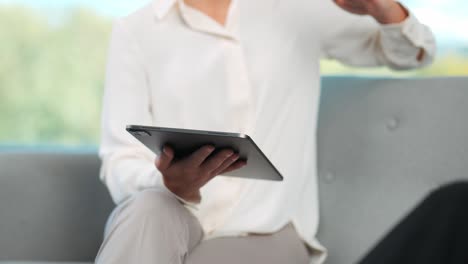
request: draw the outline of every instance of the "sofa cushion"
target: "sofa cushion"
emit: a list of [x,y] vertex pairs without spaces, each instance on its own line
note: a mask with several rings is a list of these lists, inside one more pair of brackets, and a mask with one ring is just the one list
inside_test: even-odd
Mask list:
[[22,260],[26,259],[35,260],[64,261],[89,261],[94,259],[101,241],[105,222],[113,206],[110,196],[98,177],[100,162],[95,151],[86,151],[59,149],[36,150],[32,149],[0,150],[0,260]]
[[29,261],[0,261],[0,264],[92,264],[92,262],[40,262],[42,261],[37,262]]
[[29,261],[0,261],[0,264],[92,264],[92,262],[40,262],[42,261],[37,262]]
[[354,263],[366,253],[372,246],[431,190],[443,184],[460,179],[468,180],[468,124],[466,116],[468,112],[468,78],[401,79],[325,78],[323,83],[318,130],[318,152],[320,207],[319,239],[329,250],[329,264]]

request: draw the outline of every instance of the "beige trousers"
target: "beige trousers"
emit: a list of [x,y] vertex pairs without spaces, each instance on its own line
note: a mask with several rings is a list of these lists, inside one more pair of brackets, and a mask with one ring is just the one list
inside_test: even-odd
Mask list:
[[309,256],[306,246],[299,238],[292,225],[290,223],[277,233],[269,235],[252,235],[245,237],[238,237],[218,238],[201,242],[203,235],[202,229],[197,219],[166,190],[156,188],[143,191],[116,207],[110,217],[106,226],[104,241],[95,260],[97,264],[127,264],[131,263],[146,264],[216,264],[220,263],[227,264],[241,263],[272,264],[309,264]]

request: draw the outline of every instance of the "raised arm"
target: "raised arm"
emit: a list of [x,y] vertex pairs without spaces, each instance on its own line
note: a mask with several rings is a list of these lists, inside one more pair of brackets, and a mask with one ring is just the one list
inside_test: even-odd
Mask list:
[[324,57],[338,60],[346,64],[354,66],[381,66],[385,65],[396,70],[403,70],[421,67],[431,63],[435,55],[436,47],[434,36],[428,27],[420,23],[412,13],[394,0],[336,0],[334,1],[323,1],[324,11],[327,15],[325,18],[326,22],[321,34],[321,46]]

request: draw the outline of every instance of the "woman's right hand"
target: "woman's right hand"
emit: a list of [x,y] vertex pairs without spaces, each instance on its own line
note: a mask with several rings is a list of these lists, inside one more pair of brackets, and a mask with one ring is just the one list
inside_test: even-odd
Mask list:
[[223,149],[216,153],[211,155],[215,149],[213,146],[207,145],[200,148],[188,156],[180,160],[174,161],[174,150],[170,147],[166,145],[160,155],[156,158],[155,163],[157,169],[161,172],[165,186],[172,192],[179,197],[189,202],[199,203],[201,201],[200,188],[216,176],[231,171],[238,169],[246,165],[246,161],[239,160],[239,154],[234,153],[232,149]]

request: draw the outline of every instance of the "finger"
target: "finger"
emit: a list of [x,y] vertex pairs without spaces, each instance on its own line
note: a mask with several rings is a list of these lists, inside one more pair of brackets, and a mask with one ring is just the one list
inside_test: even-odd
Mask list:
[[162,150],[160,154],[156,159],[155,164],[157,169],[162,172],[163,171],[169,168],[174,157],[174,152],[172,148],[166,145],[165,145]]
[[360,1],[352,0],[334,0],[335,3],[342,8],[350,12],[358,14],[362,14],[366,13],[366,9],[364,4]]
[[199,167],[205,160],[215,149],[215,147],[210,145],[207,145],[200,148],[194,152],[188,157],[187,157],[186,161],[190,167]]
[[212,172],[213,174],[218,175],[223,171],[226,169],[235,162],[239,158],[239,154],[234,154],[228,158],[216,169]]
[[363,12],[366,10],[366,6],[360,1],[356,1],[346,0],[348,1],[344,1],[343,7],[348,9],[353,12]]
[[356,6],[356,2],[352,0],[334,0],[335,3],[340,6],[343,7]]
[[206,160],[201,166],[202,170],[210,174],[223,164],[223,162],[233,155],[235,153],[231,150],[229,149],[225,149],[223,150]]
[[199,185],[197,185],[201,187],[204,186],[204,185],[215,177],[219,175],[221,175],[227,172],[235,170],[241,168],[246,165],[246,161],[244,160],[238,160],[232,164],[227,168],[219,173],[215,174],[214,173],[208,174],[204,174],[206,175],[202,178],[198,179]]
[[363,6],[365,3],[365,1],[361,0],[342,0],[343,3],[347,5],[354,6]]
[[245,160],[237,160],[236,162],[232,164],[227,168],[218,174],[221,175],[225,174],[227,173],[241,168],[247,165],[247,161]]

